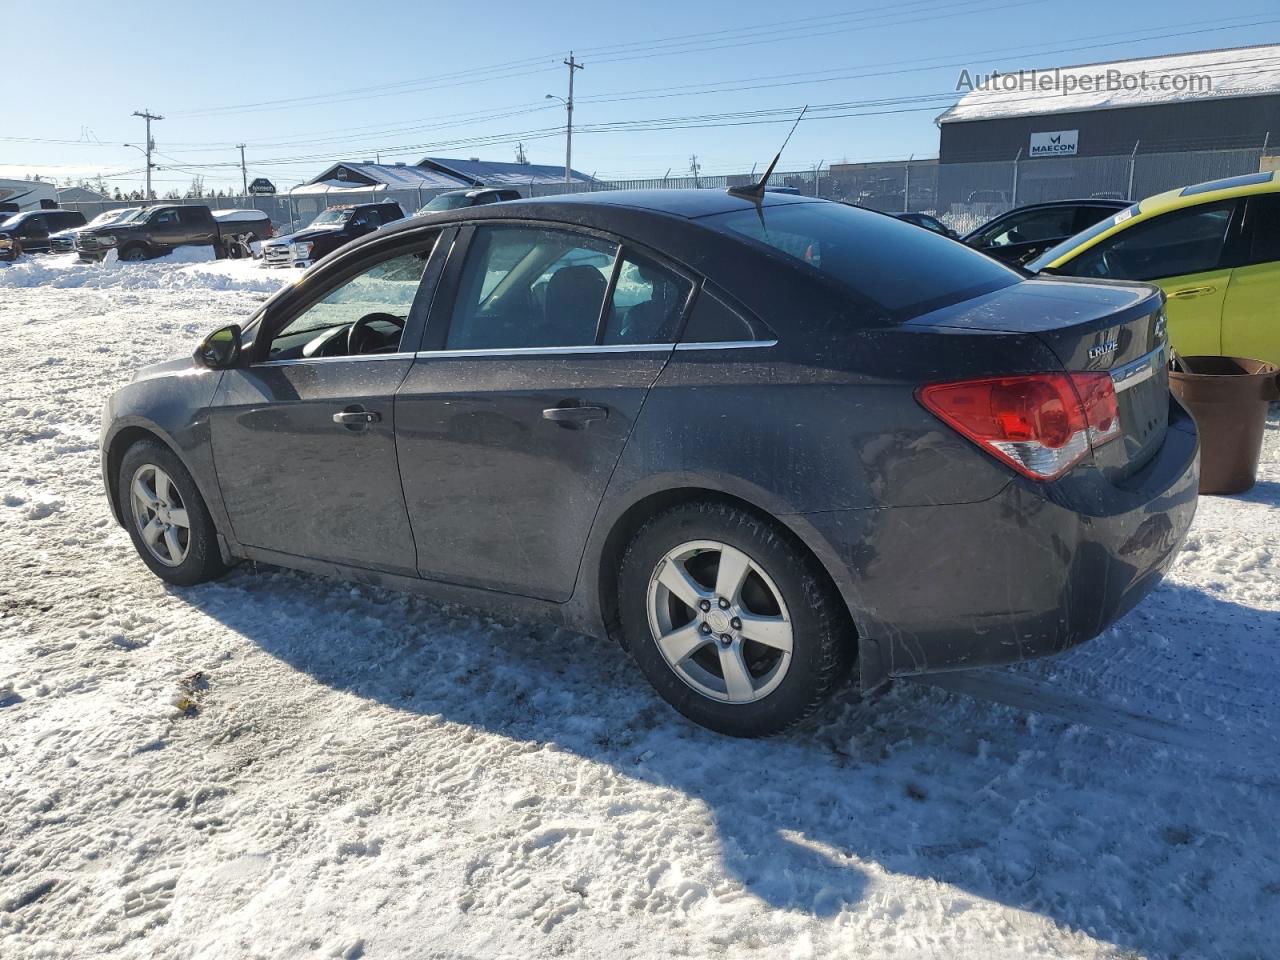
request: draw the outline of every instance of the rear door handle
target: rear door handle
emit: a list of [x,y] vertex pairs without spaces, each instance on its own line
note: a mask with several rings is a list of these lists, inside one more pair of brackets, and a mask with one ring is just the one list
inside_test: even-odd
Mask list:
[[345,425],[363,425],[381,421],[381,414],[375,411],[355,410],[345,410],[333,414],[332,418],[334,423]]
[[1186,288],[1174,292],[1171,296],[1181,299],[1189,299],[1213,293],[1217,290],[1215,286],[1202,286]]
[[608,415],[608,409],[600,406],[559,406],[542,410],[542,415],[544,419],[566,426],[582,426],[591,421],[607,419]]

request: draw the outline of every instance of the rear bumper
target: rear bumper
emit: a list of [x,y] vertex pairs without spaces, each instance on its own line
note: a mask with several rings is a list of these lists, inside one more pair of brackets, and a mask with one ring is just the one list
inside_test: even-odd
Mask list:
[[1081,468],[1051,486],[1017,478],[991,499],[977,503],[809,514],[801,518],[840,566],[836,573],[865,638],[875,648],[862,651],[863,666],[880,675],[862,679],[869,686],[882,678],[1004,664],[1058,653],[1098,635],[1142,600],[1158,583],[1173,562],[1195,514],[1200,453],[1194,423],[1182,407],[1171,399],[1170,425],[1162,447],[1148,464],[1122,484],[1111,484],[1096,468]]

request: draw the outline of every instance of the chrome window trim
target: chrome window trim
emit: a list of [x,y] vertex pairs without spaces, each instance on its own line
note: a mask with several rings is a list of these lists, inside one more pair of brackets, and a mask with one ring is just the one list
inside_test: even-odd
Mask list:
[[412,352],[397,352],[385,354],[369,354],[349,356],[297,358],[291,359],[262,361],[248,365],[253,368],[305,364],[347,362],[360,362],[365,361],[413,359],[416,355]]
[[676,345],[676,350],[714,350],[737,349],[764,348],[777,346],[778,340],[774,338],[762,340],[720,341],[706,342],[683,342]]
[[[769,347],[778,344],[776,339],[764,340],[681,343],[589,345],[537,347],[463,349],[450,349],[418,351],[414,356],[418,359],[427,359],[437,357],[480,357],[542,355],[560,355],[606,353],[667,352],[674,350],[702,350],[739,349]],[[276,361],[281,362],[301,362],[297,361]]]
[[1165,345],[1162,344],[1147,354],[1116,369],[1110,371],[1114,389],[1117,394],[1140,384],[1154,376],[1157,370],[1164,362]]
[[605,353],[658,352],[670,352],[674,345],[670,343],[656,344],[581,345],[567,346],[458,349],[448,349],[419,351],[414,355],[419,359],[426,359],[436,357],[473,357]]

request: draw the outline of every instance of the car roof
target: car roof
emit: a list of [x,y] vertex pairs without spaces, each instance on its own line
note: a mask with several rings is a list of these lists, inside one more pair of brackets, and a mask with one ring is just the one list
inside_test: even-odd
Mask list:
[[1265,171],[1216,180],[1173,189],[1141,200],[1138,208],[1143,215],[1161,213],[1169,210],[1248,195],[1280,192],[1280,184],[1275,171]]
[[[719,189],[656,189],[636,190],[596,191],[508,201],[495,210],[490,207],[476,207],[433,213],[437,218],[508,217],[526,214],[536,218],[554,219],[558,216],[578,216],[590,209],[620,208],[692,219],[730,211],[755,209],[758,201]],[[828,202],[816,198],[769,192],[758,203],[764,206],[798,203]]]
[[1131,201],[1121,200],[1110,198],[1079,198],[1037,202],[1013,208],[1005,214],[1032,209],[1049,209],[1058,207],[1077,206],[1093,206],[1110,207],[1118,210],[1123,209],[1131,205]]

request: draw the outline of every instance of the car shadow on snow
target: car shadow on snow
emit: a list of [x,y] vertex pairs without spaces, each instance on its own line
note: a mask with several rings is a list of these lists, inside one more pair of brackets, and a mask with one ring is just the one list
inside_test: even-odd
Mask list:
[[[882,922],[908,924],[915,909],[958,915],[989,899],[1144,954],[1262,955],[1280,904],[1273,798],[1280,787],[1275,770],[1229,754],[1210,757],[901,681],[868,703],[849,691],[815,723],[772,741],[738,741],[703,731],[670,712],[617,647],[555,629],[490,619],[472,610],[265,568],[176,594],[318,682],[390,706],[525,742],[548,743],[629,777],[670,788],[704,803],[717,828],[725,872],[770,907],[830,918],[850,905]],[[1155,616],[1128,618],[1093,644],[1113,646],[1100,661],[1139,684],[1177,680],[1176,669],[1145,676],[1144,664],[1167,656],[1169,645],[1210,644],[1202,625],[1215,624],[1208,654],[1250,660],[1252,646],[1272,652],[1254,666],[1258,689],[1274,689],[1280,665],[1272,638],[1280,635],[1280,615],[1223,601],[1200,591],[1164,584],[1142,607]],[[905,875],[949,885],[913,900],[891,876]],[[625,836],[625,818],[611,825]]]

